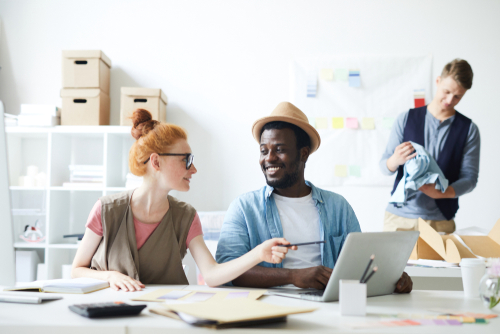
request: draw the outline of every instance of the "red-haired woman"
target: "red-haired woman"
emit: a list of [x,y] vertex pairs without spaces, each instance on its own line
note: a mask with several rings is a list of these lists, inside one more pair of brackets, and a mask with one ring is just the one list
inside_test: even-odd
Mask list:
[[72,277],[89,277],[108,281],[113,289],[127,291],[141,290],[145,284],[188,284],[182,265],[182,260],[189,249],[208,286],[216,286],[231,281],[260,262],[280,263],[285,256],[287,248],[278,246],[282,244],[290,244],[285,239],[279,238],[268,240],[238,259],[222,264],[217,264],[203,241],[200,219],[193,207],[168,195],[171,190],[189,191],[191,178],[197,171],[193,163],[193,156],[184,130],[176,125],[154,121],[150,113],[142,109],[137,109],[132,116],[133,124],[132,135],[136,140],[129,153],[129,167],[133,174],[144,177],[143,184],[137,189],[102,197],[94,206],[89,216],[84,237],[79,247],[73,262]]

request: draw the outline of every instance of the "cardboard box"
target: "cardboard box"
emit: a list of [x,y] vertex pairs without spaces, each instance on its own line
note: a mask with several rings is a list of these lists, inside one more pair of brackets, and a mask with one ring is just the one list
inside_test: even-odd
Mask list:
[[153,119],[156,120],[166,122],[166,112],[167,98],[161,89],[130,87],[121,87],[121,100],[120,121],[120,125],[133,125],[130,117],[136,109],[145,109],[151,112]]
[[107,94],[109,95],[110,87],[110,73],[111,61],[101,50],[69,50],[62,52],[62,88],[99,88]]
[[443,260],[450,263],[459,263],[462,258],[476,258],[475,254],[482,257],[500,257],[500,218],[496,223],[490,232],[487,236],[460,236],[452,234],[448,235],[441,235],[431,227],[423,220],[419,218],[418,225],[418,229],[420,233],[416,246],[410,258],[414,260],[418,259]]
[[61,125],[109,125],[110,119],[110,102],[109,95],[99,89],[61,89],[62,104],[61,119]]

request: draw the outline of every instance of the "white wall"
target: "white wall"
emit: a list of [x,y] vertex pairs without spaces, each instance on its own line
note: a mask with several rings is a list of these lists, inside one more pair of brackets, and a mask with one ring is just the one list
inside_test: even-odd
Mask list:
[[[475,75],[473,88],[458,106],[458,110],[470,117],[480,128],[482,140],[482,157],[479,183],[474,192],[461,198],[457,222],[459,227],[477,225],[489,229],[500,216],[500,158],[498,146],[500,142],[500,111],[496,99],[500,91],[499,71],[500,49],[500,2],[484,0],[356,1],[122,1],[54,1],[0,0],[0,18],[3,22],[0,40],[0,99],[4,101],[8,113],[19,113],[20,103],[41,103],[60,104],[59,91],[61,87],[61,49],[101,49],[112,59],[111,86],[112,124],[118,124],[120,86],[160,87],[168,94],[167,119],[188,129],[198,171],[193,180],[191,192],[178,196],[192,204],[199,210],[225,210],[236,196],[265,185],[258,164],[258,147],[251,135],[250,127],[254,120],[270,113],[277,104],[289,97],[289,61],[294,58],[322,54],[434,54],[434,74],[439,74],[445,63],[457,57],[467,59],[472,65]],[[389,198],[389,188],[356,187],[333,189],[345,196],[353,206],[364,230],[381,230],[385,205]],[[316,154],[333,154],[320,149]]]

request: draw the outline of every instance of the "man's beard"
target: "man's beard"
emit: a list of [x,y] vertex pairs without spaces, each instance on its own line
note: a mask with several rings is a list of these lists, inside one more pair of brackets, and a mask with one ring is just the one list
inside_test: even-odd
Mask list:
[[298,157],[296,161],[293,162],[290,166],[292,170],[292,172],[286,174],[280,179],[272,181],[267,180],[267,175],[265,174],[267,184],[272,187],[276,189],[285,189],[290,187],[296,184],[299,178],[299,170],[298,166],[299,166],[300,157]]

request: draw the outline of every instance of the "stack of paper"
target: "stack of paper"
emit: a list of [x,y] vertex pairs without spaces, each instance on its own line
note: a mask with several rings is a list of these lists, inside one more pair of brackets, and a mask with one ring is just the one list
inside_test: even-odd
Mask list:
[[89,186],[94,187],[99,186],[103,186],[104,170],[102,165],[69,165],[70,173],[70,182],[63,183],[63,186],[68,187],[74,187]]
[[60,110],[57,106],[49,105],[23,104],[21,106],[21,112],[18,116],[18,126],[51,126],[60,125]]

